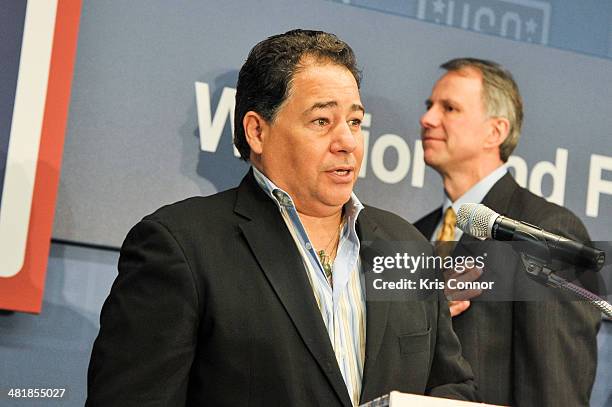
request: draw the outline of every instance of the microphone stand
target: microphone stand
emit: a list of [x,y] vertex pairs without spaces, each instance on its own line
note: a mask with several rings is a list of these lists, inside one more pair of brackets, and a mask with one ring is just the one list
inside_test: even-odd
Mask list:
[[612,318],[612,305],[595,294],[579,286],[572,283],[557,275],[547,262],[535,256],[521,253],[521,259],[528,276],[537,282],[546,286],[563,289],[585,300],[591,305],[603,313],[609,318]]
[[515,240],[530,242],[525,251],[520,253],[522,263],[528,276],[535,281],[543,285],[568,291],[586,301],[592,306],[600,311],[609,318],[612,318],[612,305],[595,294],[584,288],[574,284],[559,276],[555,272],[552,268],[551,254],[547,242],[527,233],[520,233],[515,235]]

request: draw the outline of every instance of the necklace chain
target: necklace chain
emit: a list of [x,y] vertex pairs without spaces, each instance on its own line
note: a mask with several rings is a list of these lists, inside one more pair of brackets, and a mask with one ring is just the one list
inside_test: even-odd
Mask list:
[[[331,238],[324,250],[319,250],[317,253],[327,280],[332,284],[333,267],[333,263],[331,257],[332,253],[337,249],[340,239],[340,233],[344,224],[344,217],[342,217],[340,223],[336,232]],[[326,251],[332,244],[333,241],[334,243],[328,254]]]

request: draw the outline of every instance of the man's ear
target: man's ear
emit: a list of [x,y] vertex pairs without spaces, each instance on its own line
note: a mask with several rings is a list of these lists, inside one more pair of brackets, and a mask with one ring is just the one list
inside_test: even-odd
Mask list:
[[250,146],[251,152],[257,155],[262,154],[263,149],[265,129],[267,125],[266,121],[259,113],[252,111],[248,111],[243,118],[243,124],[246,140]]
[[490,148],[498,147],[505,141],[509,134],[510,128],[510,123],[508,119],[504,117],[493,117],[491,119],[489,136],[486,141],[485,147]]

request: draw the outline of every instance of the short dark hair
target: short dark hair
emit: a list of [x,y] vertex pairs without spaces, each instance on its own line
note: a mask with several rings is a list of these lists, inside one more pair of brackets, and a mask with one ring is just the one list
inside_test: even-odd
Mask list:
[[520,136],[523,119],[523,108],[522,99],[518,87],[511,73],[499,64],[492,61],[474,58],[457,58],[446,62],[439,67],[448,71],[460,71],[466,69],[474,69],[478,71],[482,74],[483,103],[488,115],[492,117],[504,117],[509,120],[510,126],[508,135],[504,141],[500,146],[500,157],[502,161],[506,162],[518,143]]
[[327,62],[346,67],[353,75],[359,88],[360,82],[360,72],[357,68],[355,55],[350,46],[333,34],[320,31],[296,29],[282,34],[272,36],[254,46],[239,73],[236,92],[236,101],[234,121],[234,144],[240,153],[242,159],[248,162],[251,150],[246,138],[243,127],[243,118],[248,111],[253,111],[259,113],[267,122],[272,122],[280,107],[289,95],[292,79],[301,67],[304,57],[312,57],[323,62]]

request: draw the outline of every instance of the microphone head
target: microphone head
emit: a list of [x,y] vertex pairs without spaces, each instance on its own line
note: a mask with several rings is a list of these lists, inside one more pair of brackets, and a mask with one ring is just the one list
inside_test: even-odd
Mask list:
[[491,237],[491,233],[492,227],[499,214],[482,204],[469,203],[461,205],[461,206],[457,214],[457,225],[463,232],[481,240]]

